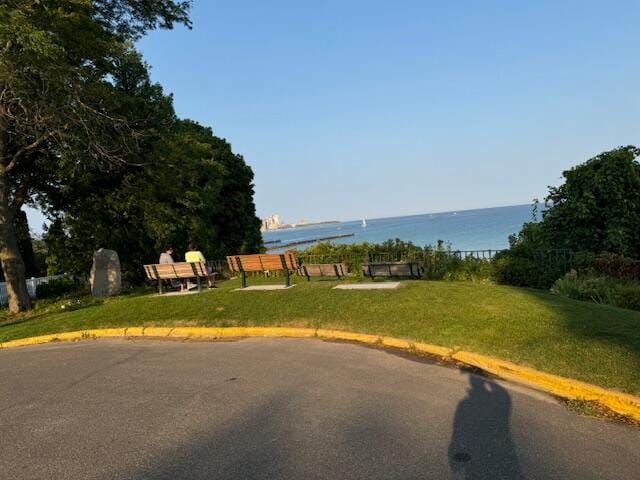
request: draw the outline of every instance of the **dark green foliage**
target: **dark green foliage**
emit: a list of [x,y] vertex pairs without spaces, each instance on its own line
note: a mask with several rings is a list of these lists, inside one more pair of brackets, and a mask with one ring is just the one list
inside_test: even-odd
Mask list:
[[69,179],[65,184],[80,183],[68,196],[63,194],[60,209],[64,212],[48,229],[46,239],[49,249],[50,273],[66,271],[82,274],[89,271],[93,252],[102,246],[119,252],[124,280],[135,285],[143,279],[142,264],[156,262],[164,244],[169,243],[175,247],[175,261],[183,260],[188,242],[194,241],[207,258],[213,260],[235,253],[256,253],[261,247],[261,237],[253,199],[252,172],[240,156],[233,153],[228,143],[214,136],[211,130],[189,121],[177,121],[164,140],[148,153],[151,162],[141,167],[129,167],[114,171],[104,179],[101,171],[86,172],[78,179]]
[[12,217],[26,204],[48,203],[47,186],[66,187],[55,182],[69,174],[69,169],[101,168],[105,170],[128,163],[143,147],[151,131],[146,116],[139,116],[136,106],[128,103],[130,94],[113,80],[119,76],[120,62],[138,39],[151,28],[170,28],[180,23],[190,26],[188,15],[190,2],[167,0],[53,0],[43,1],[3,0],[0,4],[0,258],[6,278],[10,310],[15,313],[32,308],[25,282],[25,265]]
[[578,300],[585,300],[635,310],[640,310],[640,282],[632,280],[606,277],[600,276],[586,276],[570,274],[557,280],[552,287],[552,292],[564,296]]
[[526,287],[548,289],[554,281],[563,275],[571,268],[572,257],[571,250],[553,249],[546,243],[540,223],[526,223],[520,233],[509,238],[510,246],[509,250],[498,253],[494,260],[494,271],[495,279],[498,283]]
[[19,210],[14,216],[14,221],[16,233],[18,241],[18,246],[22,255],[25,266],[25,271],[26,277],[39,277],[44,273],[36,262],[36,258],[33,246],[27,218],[26,214],[23,210]]
[[49,252],[48,262],[49,273],[71,272],[85,276],[90,269],[93,252],[102,247],[113,249],[119,253],[124,281],[130,284],[140,283],[144,279],[143,264],[156,262],[164,244],[173,244],[175,261],[183,260],[188,242],[194,241],[208,259],[218,259],[233,253],[253,253],[259,251],[262,241],[253,201],[253,173],[241,156],[234,154],[226,141],[214,136],[211,129],[188,120],[175,119],[171,98],[164,95],[160,86],[150,82],[146,67],[135,52],[128,52],[120,61],[114,83],[124,94],[122,108],[147,120],[139,125],[143,147],[126,163],[105,169],[87,162],[79,170],[73,157],[63,159],[62,167],[48,175],[54,179],[45,188],[47,201],[43,203],[54,219],[45,236]]
[[597,253],[608,252],[640,259],[640,164],[636,159],[640,154],[640,149],[632,146],[627,146],[603,153],[563,173],[566,182],[558,187],[551,187],[547,199],[554,205],[544,213],[543,230],[547,242],[557,248],[567,248],[577,252],[584,251]]
[[422,257],[425,267],[425,278],[433,280],[487,281],[491,279],[493,275],[493,269],[490,260],[471,255],[463,256],[457,252],[453,252],[446,248],[443,241],[438,241],[436,248],[429,246],[425,247],[423,251]]
[[471,256],[462,257],[460,253],[447,249],[441,240],[436,246],[419,247],[410,242],[405,242],[398,239],[391,239],[379,244],[364,243],[348,244],[319,243],[306,249],[300,253],[300,259],[307,263],[323,263],[342,262],[346,264],[351,273],[361,274],[361,264],[369,262],[404,261],[418,261],[423,263],[425,267],[425,273],[424,278],[434,280],[488,281],[492,278],[493,269],[490,260]]
[[[496,280],[501,283],[540,288],[548,288],[559,278],[572,268],[582,272],[593,270],[596,257],[606,253],[638,258],[640,254],[640,165],[636,159],[640,153],[639,148],[628,146],[603,153],[563,173],[566,182],[558,187],[550,187],[547,199],[552,206],[543,212],[543,220],[539,223],[526,223],[519,234],[510,238],[510,250],[500,254],[496,260]],[[618,262],[614,265],[603,260],[598,264],[608,272],[625,267]]]
[[36,287],[36,298],[43,299],[58,298],[69,294],[76,293],[80,290],[79,285],[75,282],[73,278],[65,277],[53,280],[46,283],[41,284]]
[[46,260],[48,253],[46,245],[43,239],[39,237],[33,237],[31,240],[32,247],[34,252],[34,261],[36,268],[37,274],[33,276],[40,277],[47,275],[47,267]]
[[350,244],[335,244],[331,242],[320,242],[300,252],[299,256],[302,261],[308,263],[325,263],[342,262],[346,264],[350,272],[360,274],[362,264],[371,261],[389,261],[412,260],[421,258],[424,250],[410,242],[405,242],[399,239],[390,239],[380,244],[375,244],[366,242]]

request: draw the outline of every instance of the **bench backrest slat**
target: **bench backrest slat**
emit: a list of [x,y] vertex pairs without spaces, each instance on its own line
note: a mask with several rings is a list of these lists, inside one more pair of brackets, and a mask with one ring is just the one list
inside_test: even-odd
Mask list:
[[306,264],[302,265],[303,273],[311,277],[321,277],[325,276],[336,277],[342,277],[346,275],[347,271],[346,265],[342,263],[331,263],[329,264]]
[[208,273],[205,264],[201,262],[180,262],[176,263],[143,265],[148,278],[153,280],[166,279],[186,279],[198,277],[207,277]]
[[153,265],[144,265],[145,272],[147,276],[148,279],[152,280],[156,280],[159,278],[153,268]]
[[275,270],[284,270],[282,258],[284,258],[287,270],[297,270],[298,266],[298,262],[294,253],[286,253],[284,254],[259,254],[247,255],[227,256],[227,263],[231,272],[261,272]]
[[371,263],[362,265],[363,274],[366,276],[377,276],[390,277],[392,276],[421,277],[423,273],[423,266],[418,262],[385,262],[381,263]]

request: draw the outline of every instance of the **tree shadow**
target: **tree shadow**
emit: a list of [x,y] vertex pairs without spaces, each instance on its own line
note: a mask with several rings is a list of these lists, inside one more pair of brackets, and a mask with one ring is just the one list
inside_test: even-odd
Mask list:
[[[162,454],[147,467],[134,472],[120,472],[123,477],[134,480],[185,479],[196,480],[200,479],[235,480],[253,479],[358,478],[394,480],[405,480],[409,478],[422,478],[432,460],[407,444],[404,432],[386,418],[382,410],[367,408],[358,402],[336,431],[330,427],[326,429],[304,417],[299,416],[292,391],[267,397],[220,428],[206,430]],[[442,468],[446,469],[446,462],[442,462]]]
[[510,428],[512,404],[509,393],[501,386],[487,378],[471,374],[469,376],[470,387],[466,396],[457,406],[454,419],[453,431],[448,454],[450,468],[456,479],[493,479],[523,479],[524,475],[520,464]]
[[255,478],[280,478],[291,471],[291,457],[284,446],[288,444],[286,426],[278,423],[288,403],[286,395],[276,395],[265,400],[256,408],[219,430],[205,432],[192,438],[188,443],[180,445],[172,451],[168,452],[147,468],[135,473],[127,474],[127,478],[135,480],[164,479],[232,479]]
[[[69,307],[64,310],[60,308],[60,303],[64,300],[57,300],[48,304],[36,307],[36,309],[25,313],[14,315],[8,315],[4,317],[0,317],[0,331],[4,328],[35,321],[43,317],[47,317],[51,315],[69,313],[74,311],[87,309],[103,305],[104,301],[100,299],[96,299],[92,297],[71,297],[65,300],[70,303]],[[87,303],[82,303],[82,298],[89,298],[92,300]],[[74,302],[80,302],[75,305]]]
[[[555,372],[564,376],[568,376],[605,387],[620,389],[636,395],[640,387],[640,316],[640,312],[583,300],[576,300],[542,291],[530,290],[527,294],[549,309],[551,313],[561,319],[561,325],[567,331],[566,351],[573,361],[566,363],[565,368],[571,368],[567,373]],[[615,364],[624,365],[624,368],[611,368]],[[589,377],[579,376],[579,373],[588,373]]]

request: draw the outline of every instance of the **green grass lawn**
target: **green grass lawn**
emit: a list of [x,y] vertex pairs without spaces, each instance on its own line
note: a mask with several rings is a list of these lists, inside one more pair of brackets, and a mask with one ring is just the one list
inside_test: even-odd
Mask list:
[[89,306],[73,311],[61,310],[61,302],[42,306],[27,314],[8,318],[0,312],[0,342],[30,336],[83,329],[122,326],[175,326],[179,325],[208,326],[292,326],[332,328],[400,337],[490,355],[549,372],[640,395],[640,313],[602,305],[571,300],[539,291],[488,284],[455,282],[405,281],[399,290],[355,291],[330,289],[338,282],[298,280],[296,288],[284,291],[237,292],[238,280],[224,282],[216,290],[185,296],[128,295],[101,301],[88,300]]

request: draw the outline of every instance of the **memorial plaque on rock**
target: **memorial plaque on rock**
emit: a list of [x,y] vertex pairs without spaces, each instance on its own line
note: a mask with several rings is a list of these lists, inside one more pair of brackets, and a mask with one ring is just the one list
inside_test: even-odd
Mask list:
[[119,258],[117,252],[107,249],[102,248],[95,252],[93,259],[93,263],[90,275],[91,294],[98,297],[118,295],[121,291],[121,271]]

